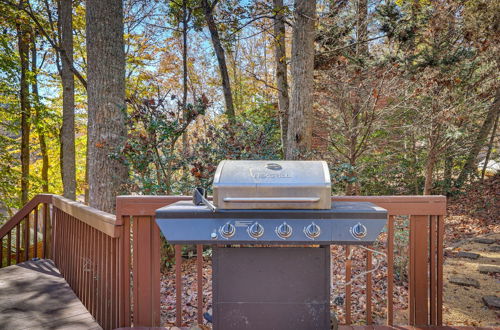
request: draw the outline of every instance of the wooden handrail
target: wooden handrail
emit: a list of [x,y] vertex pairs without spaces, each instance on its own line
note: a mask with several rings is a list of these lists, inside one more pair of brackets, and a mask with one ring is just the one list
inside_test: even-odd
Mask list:
[[414,195],[412,196],[332,196],[332,201],[361,201],[373,203],[388,210],[389,215],[446,215],[446,197],[441,195],[424,196],[418,195]]
[[104,233],[113,238],[119,237],[121,232],[120,225],[117,223],[115,215],[108,213],[69,199],[56,195],[52,195],[52,204],[59,209],[71,216]]
[[119,237],[121,232],[120,224],[117,221],[115,215],[105,212],[99,210],[83,204],[79,202],[71,200],[61,196],[52,194],[38,194],[25,205],[8,221],[0,228],[0,238],[5,236],[9,232],[27,216],[34,209],[40,204],[51,204],[71,216],[104,233],[113,238]]
[[27,216],[28,216],[31,211],[40,204],[46,203],[49,204],[52,202],[52,196],[54,195],[48,194],[38,194],[25,205],[10,219],[2,226],[0,228],[0,238],[2,238],[9,232],[17,225]]

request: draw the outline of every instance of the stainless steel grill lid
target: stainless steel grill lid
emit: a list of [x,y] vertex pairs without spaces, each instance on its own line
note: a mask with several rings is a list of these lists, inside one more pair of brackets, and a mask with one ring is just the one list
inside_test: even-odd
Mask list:
[[213,203],[220,209],[331,209],[331,184],[329,171],[326,162],[322,161],[262,161],[240,160],[224,160],[219,164],[215,174],[213,186]]

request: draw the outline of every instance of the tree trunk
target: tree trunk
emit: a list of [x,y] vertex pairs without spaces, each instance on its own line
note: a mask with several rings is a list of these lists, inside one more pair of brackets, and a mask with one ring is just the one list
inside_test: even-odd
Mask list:
[[231,121],[233,121],[235,116],[232,93],[230,83],[228,71],[225,57],[224,50],[221,43],[218,31],[213,15],[213,10],[215,5],[217,1],[212,4],[207,0],[202,0],[202,5],[204,10],[205,18],[208,27],[210,32],[212,42],[216,56],[218,61],[219,69],[221,77],[226,109],[226,114]]
[[48,180],[48,175],[49,161],[47,149],[46,140],[43,127],[42,126],[42,120],[40,112],[40,104],[38,88],[37,71],[38,71],[37,64],[36,34],[32,39],[31,59],[32,82],[33,105],[35,112],[36,128],[39,140],[40,148],[40,152],[42,156],[42,168],[41,172],[42,186],[42,192],[48,193],[49,189]]
[[[357,152],[358,146],[358,138],[360,134],[360,119],[363,114],[363,103],[362,96],[359,92],[355,92],[352,96],[352,110],[351,127],[349,131],[349,159],[351,168],[348,175],[352,179],[357,179],[356,163],[358,156]],[[367,39],[367,24],[366,20],[367,16],[367,0],[357,0],[357,18],[356,39],[357,43],[356,48],[356,56],[368,56],[368,49],[367,44],[362,42]],[[358,180],[347,183],[346,190],[346,195],[358,195],[360,191],[360,185]],[[358,75],[353,82],[361,88],[363,76]]]
[[127,130],[125,124],[126,115],[125,96],[125,61],[123,31],[123,9],[121,0],[86,0],[86,34],[87,38],[88,88],[88,165],[89,205],[104,211],[113,213],[115,209],[116,195],[126,192],[125,185],[128,178],[128,170],[126,165],[119,156],[126,139]]
[[454,158],[452,155],[448,155],[445,157],[444,170],[443,178],[444,180],[444,189],[443,193],[447,195],[451,192],[450,191],[452,184],[452,178],[453,170]]
[[[30,112],[29,101],[28,78],[27,74],[29,69],[29,46],[30,36],[23,22],[17,24],[18,48],[20,59],[21,72],[20,81],[20,100],[21,122],[21,192],[21,203],[22,205],[26,204],[28,200],[29,178],[30,152],[29,142],[30,136]],[[23,1],[21,1],[19,6],[23,6]]]
[[491,136],[488,145],[487,153],[485,158],[484,163],[481,174],[481,182],[484,182],[484,179],[486,171],[491,154],[492,149],[496,134],[496,131],[498,126],[498,122],[500,117],[500,113],[497,113],[496,119],[493,127],[491,132]]
[[418,167],[418,158],[416,145],[416,141],[414,132],[411,132],[411,160],[410,175],[412,176],[413,180],[413,185],[414,193],[415,195],[419,195],[419,172],[417,171]]
[[315,22],[316,12],[316,0],[295,0],[294,9],[294,13],[295,23],[293,31],[291,62],[291,92],[290,107],[287,136],[287,148],[286,159],[297,159],[307,157],[307,153],[311,150],[312,135],[313,87],[314,55]]
[[[183,120],[187,121],[188,116],[187,111],[187,95],[188,85],[187,52],[188,23],[187,0],[183,0],[182,7],[183,5],[183,17],[182,21],[183,27],[182,31],[183,47],[182,55],[183,67],[183,89],[182,102]],[[188,143],[187,132],[184,132],[182,136],[182,144],[184,156],[188,154]]]
[[366,41],[368,38],[367,18],[368,10],[367,0],[357,0],[357,21],[356,34],[357,32],[356,41],[357,41],[356,48],[357,55],[368,56],[368,44]]
[[467,158],[464,166],[460,174],[455,183],[456,188],[457,186],[459,189],[468,178],[475,166],[477,157],[481,149],[484,145],[486,141],[488,135],[491,130],[494,123],[495,119],[500,111],[500,87],[496,92],[495,98],[493,104],[491,105],[486,117],[479,131],[472,147]]
[[430,195],[432,191],[433,181],[434,169],[437,155],[434,147],[431,147],[427,160],[425,170],[425,179],[424,190],[423,194],[426,195]]
[[75,105],[74,96],[74,76],[71,70],[73,63],[72,5],[72,0],[63,0],[58,1],[59,19],[59,32],[61,36],[61,48],[65,55],[66,60],[61,61],[62,63],[61,77],[63,90],[63,117],[61,131],[60,135],[61,139],[60,151],[61,155],[61,171],[64,197],[74,200],[76,199],[76,177],[75,154],[75,124],[74,109]]
[[279,119],[281,131],[281,136],[283,155],[286,155],[286,151],[288,124],[289,100],[288,88],[287,69],[286,56],[285,25],[283,0],[273,0],[274,10],[276,13],[274,29],[275,47],[276,76],[276,80],[278,91],[278,99]]

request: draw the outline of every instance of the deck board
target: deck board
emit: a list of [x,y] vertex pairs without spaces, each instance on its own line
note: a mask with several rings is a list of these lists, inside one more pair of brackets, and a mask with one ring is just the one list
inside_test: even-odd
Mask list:
[[61,275],[51,260],[42,259],[37,261],[29,261],[0,269],[0,329],[101,329]]

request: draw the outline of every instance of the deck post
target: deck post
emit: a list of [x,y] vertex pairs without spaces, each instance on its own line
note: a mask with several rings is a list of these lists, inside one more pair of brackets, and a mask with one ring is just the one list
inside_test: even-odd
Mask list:
[[160,246],[159,242],[160,236],[158,227],[151,216],[139,216],[133,218],[133,287],[134,309],[134,326],[159,326],[160,320]]

